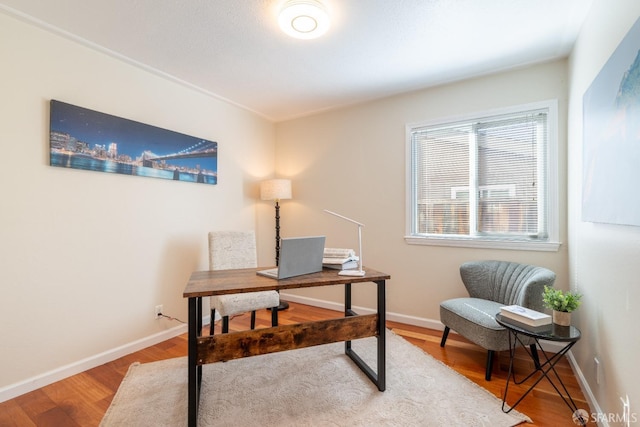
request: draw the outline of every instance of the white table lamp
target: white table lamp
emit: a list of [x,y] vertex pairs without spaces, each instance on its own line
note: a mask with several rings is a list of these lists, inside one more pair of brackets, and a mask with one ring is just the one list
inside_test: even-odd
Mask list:
[[359,259],[358,262],[359,267],[358,270],[342,270],[337,274],[345,276],[364,276],[366,271],[363,271],[362,237],[361,231],[364,224],[349,218],[326,209],[324,211],[330,214],[338,217],[355,224],[358,226]]

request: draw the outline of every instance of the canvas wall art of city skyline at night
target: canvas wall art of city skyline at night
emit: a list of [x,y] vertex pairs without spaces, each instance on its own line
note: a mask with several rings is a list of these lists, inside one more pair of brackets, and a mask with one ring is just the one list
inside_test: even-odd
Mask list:
[[50,165],[52,166],[166,179],[205,184],[217,184],[217,162],[218,146],[217,142],[191,136],[84,108],[55,100],[50,101]]

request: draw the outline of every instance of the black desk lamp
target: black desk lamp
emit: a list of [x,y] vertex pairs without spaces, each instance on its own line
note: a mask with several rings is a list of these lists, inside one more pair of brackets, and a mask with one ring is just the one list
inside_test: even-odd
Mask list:
[[[276,252],[275,261],[277,267],[279,264],[280,240],[280,208],[279,204],[280,200],[292,199],[291,180],[285,179],[271,179],[261,182],[260,188],[261,200],[271,200],[275,201],[275,228],[276,234],[275,239],[276,247],[275,245]],[[285,301],[281,300],[278,309],[279,311],[287,309],[290,305]]]

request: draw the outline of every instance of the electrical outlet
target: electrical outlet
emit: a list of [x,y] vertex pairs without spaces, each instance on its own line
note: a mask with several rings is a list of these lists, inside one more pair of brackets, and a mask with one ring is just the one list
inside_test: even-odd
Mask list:
[[157,305],[155,308],[155,318],[158,319],[160,318],[162,313],[163,313],[163,305]]

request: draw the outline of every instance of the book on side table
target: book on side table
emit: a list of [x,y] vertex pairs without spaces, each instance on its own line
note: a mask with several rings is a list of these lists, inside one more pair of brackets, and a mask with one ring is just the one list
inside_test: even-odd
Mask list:
[[552,323],[552,319],[550,315],[517,305],[503,306],[500,312],[503,321],[509,322],[516,326],[533,331],[538,331],[546,329]]

